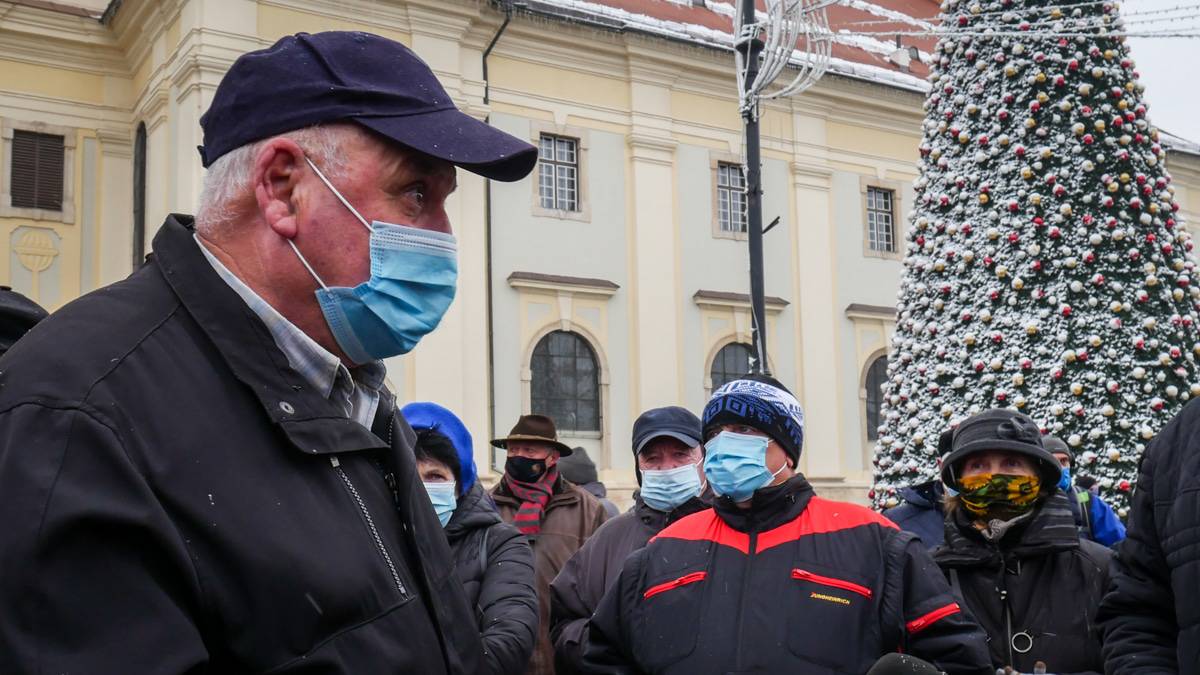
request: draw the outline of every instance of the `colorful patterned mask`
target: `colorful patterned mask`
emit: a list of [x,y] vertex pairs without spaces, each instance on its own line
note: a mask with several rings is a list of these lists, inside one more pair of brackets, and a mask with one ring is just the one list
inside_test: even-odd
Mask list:
[[1040,479],[1036,476],[997,474],[984,473],[965,477],[959,480],[961,502],[968,511],[977,516],[983,516],[993,509],[1001,508],[1018,513],[1028,511],[1033,505],[1040,492]]

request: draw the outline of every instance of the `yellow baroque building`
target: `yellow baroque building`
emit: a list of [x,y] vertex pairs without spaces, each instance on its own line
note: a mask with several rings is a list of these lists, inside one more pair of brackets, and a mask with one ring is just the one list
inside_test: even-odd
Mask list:
[[[699,412],[714,387],[746,367],[750,327],[741,180],[741,136],[729,39],[731,0],[0,0],[0,280],[52,309],[125,276],[146,253],[165,214],[194,211],[203,174],[195,147],[201,144],[199,120],[223,74],[237,56],[299,31],[366,30],[400,40],[426,59],[461,108],[541,147],[543,159],[532,176],[515,184],[492,183],[463,172],[449,211],[460,241],[460,294],[442,325],[411,354],[388,363],[391,383],[402,400],[435,400],[461,414],[474,436],[480,473],[490,480],[502,460],[486,444],[530,410],[554,415],[568,444],[586,447],[619,501],[634,489],[631,423],[645,408],[678,404]],[[808,93],[764,107],[764,219],[780,223],[766,235],[766,282],[771,369],[798,395],[808,415],[802,469],[824,494],[863,501],[870,478],[870,453],[878,411],[877,386],[887,353],[921,126],[927,39],[902,44],[840,36],[829,75]],[[910,32],[938,14],[931,0],[849,0],[830,9],[832,26],[865,21]],[[1200,148],[1175,139],[1169,159],[1185,223],[1200,218]]]

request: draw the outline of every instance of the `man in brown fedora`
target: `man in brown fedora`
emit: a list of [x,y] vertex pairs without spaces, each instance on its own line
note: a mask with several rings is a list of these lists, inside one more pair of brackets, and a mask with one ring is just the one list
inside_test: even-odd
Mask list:
[[550,584],[565,564],[608,517],[601,503],[589,493],[562,478],[556,466],[560,458],[571,455],[572,448],[558,441],[554,420],[542,415],[522,415],[506,438],[491,440],[492,445],[507,450],[506,473],[491,492],[502,518],[516,527],[531,540],[535,556],[535,585],[539,599],[539,634],[533,656],[526,671],[530,675],[554,675],[553,646],[549,637],[550,601]]

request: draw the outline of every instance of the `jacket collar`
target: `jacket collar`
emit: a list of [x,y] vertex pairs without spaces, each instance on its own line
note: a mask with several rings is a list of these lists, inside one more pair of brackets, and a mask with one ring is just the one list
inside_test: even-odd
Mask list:
[[633,509],[638,519],[655,531],[660,531],[672,523],[686,516],[712,507],[713,496],[708,487],[699,495],[690,499],[669,512],[665,512],[655,509],[644,502],[639,491],[635,492],[634,497],[635,503]]
[[490,498],[477,481],[464,496],[459,497],[456,508],[445,529],[446,535],[453,540],[466,535],[469,531],[502,522],[501,518]]
[[802,475],[798,474],[784,483],[773,487],[760,489],[754,493],[749,509],[739,508],[729,497],[717,497],[714,502],[714,508],[718,516],[730,526],[736,530],[747,533],[757,533],[775,528],[796,518],[803,512],[814,493],[812,487]]
[[[235,377],[249,388],[258,399],[266,416],[282,431],[294,447],[305,453],[322,454],[369,449],[381,449],[389,447],[367,428],[348,418],[292,368],[261,320],[221,278],[205,258],[193,236],[193,218],[185,215],[171,214],[153,240],[153,260],[184,307],[208,338]],[[381,410],[389,406],[387,392],[381,392]]]
[[935,559],[941,564],[957,566],[999,561],[1002,555],[1009,555],[1019,558],[1026,558],[1079,548],[1079,534],[1065,495],[1058,490],[1041,504],[1030,520],[1013,528],[997,543],[988,542],[974,526],[970,514],[960,507],[946,518],[945,544],[935,552]]

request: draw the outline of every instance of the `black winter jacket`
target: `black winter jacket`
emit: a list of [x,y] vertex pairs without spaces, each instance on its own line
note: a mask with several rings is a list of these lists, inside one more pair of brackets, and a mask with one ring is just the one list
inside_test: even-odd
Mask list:
[[933,555],[989,637],[989,649],[994,667],[1012,666],[1022,673],[1033,672],[1035,661],[1043,661],[1055,675],[1103,672],[1099,633],[1094,616],[1108,582],[1109,548],[1079,537],[1065,494],[1057,491],[1024,523],[1016,525],[995,544],[987,541],[971,523],[970,515],[963,509],[953,510],[946,519],[945,543]]
[[127,279],[77,299],[42,322],[0,360],[0,620],[0,674],[57,673],[168,675],[211,673],[333,674],[478,672],[483,655],[479,635],[451,562],[450,549],[418,476],[411,448],[414,435],[386,395],[372,431],[349,419],[290,366],[261,321],[218,276],[199,250],[186,216],[170,216],[155,238],[153,258]]
[[1110,589],[1102,603],[1099,617],[1104,631],[1104,656],[1109,675],[1155,675],[1167,673],[1200,674],[1200,401],[1192,401],[1163,429],[1145,451],[1132,502],[1127,538],[1117,546]]
[[538,623],[538,604],[534,583],[533,554],[527,539],[514,527],[503,522],[491,499],[477,481],[466,494],[462,496],[445,530],[453,552],[456,572],[465,589],[468,602],[474,607],[484,647],[487,672],[493,675],[522,673],[525,668],[535,645]]
[[740,509],[727,498],[718,499],[714,508],[688,516],[671,525],[628,559],[615,586],[606,593],[592,620],[583,664],[591,673],[803,673],[807,675],[861,674],[867,671],[879,656],[899,649],[932,662],[951,674],[990,674],[984,634],[954,600],[950,589],[920,542],[868,508],[817,498],[805,478],[798,476],[781,485],[756,491],[750,510]]
[[669,524],[683,517],[709,508],[711,494],[706,492],[702,497],[695,497],[668,513],[651,508],[636,494],[634,508],[604,523],[567,563],[551,585],[551,638],[554,643],[556,675],[567,675],[580,671],[587,638],[587,624],[605,592],[616,582],[625,561],[631,553],[644,547],[649,540]]

